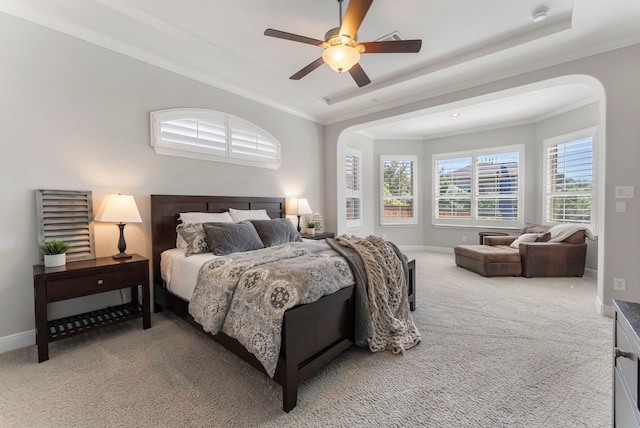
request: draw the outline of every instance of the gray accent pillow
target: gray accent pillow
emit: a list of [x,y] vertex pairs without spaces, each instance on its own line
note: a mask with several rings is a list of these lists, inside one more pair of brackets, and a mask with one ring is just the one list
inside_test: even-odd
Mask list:
[[238,223],[204,223],[203,227],[207,237],[208,242],[214,254],[219,256],[226,255],[237,252],[249,251],[264,248],[264,246],[255,228],[251,222],[245,221]]
[[269,247],[291,242],[302,241],[302,238],[291,221],[286,218],[279,218],[271,220],[250,220],[257,232],[265,247]]
[[190,224],[179,224],[176,229],[176,231],[181,238],[186,242],[185,255],[186,257],[196,254],[212,252],[208,243],[206,234],[201,223],[192,223]]

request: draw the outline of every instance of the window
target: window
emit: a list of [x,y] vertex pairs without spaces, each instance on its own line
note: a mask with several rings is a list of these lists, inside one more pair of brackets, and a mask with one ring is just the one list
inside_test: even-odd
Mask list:
[[595,226],[594,145],[595,127],[584,131],[546,140],[544,145],[545,155],[544,184],[545,184],[544,215],[546,223],[574,223]]
[[487,227],[518,227],[522,225],[522,187],[524,145],[451,154],[433,155],[435,176],[433,224]]
[[400,156],[382,155],[380,158],[380,176],[382,177],[381,214],[380,225],[407,224],[417,224],[417,200],[416,196],[417,168],[417,156]]
[[172,109],[151,112],[151,143],[156,153],[160,154],[177,156],[277,169],[280,165],[280,144],[265,131],[245,120],[221,112],[199,109]]
[[362,152],[347,148],[345,159],[346,181],[346,224],[347,228],[362,227],[362,214],[361,210],[362,204]]

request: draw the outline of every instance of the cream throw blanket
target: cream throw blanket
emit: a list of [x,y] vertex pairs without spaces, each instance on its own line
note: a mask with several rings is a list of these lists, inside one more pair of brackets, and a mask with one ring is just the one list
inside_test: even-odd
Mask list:
[[360,256],[364,265],[368,282],[367,289],[367,296],[373,329],[373,334],[368,339],[369,349],[374,352],[390,349],[394,354],[399,354],[421,342],[421,337],[412,319],[407,298],[407,285],[402,262],[392,247],[381,238],[374,236],[363,238],[353,236],[341,235],[335,239],[340,245],[354,249]]
[[566,223],[568,224],[561,224],[553,226],[549,231],[550,235],[550,242],[560,242],[566,239],[574,233],[581,230],[584,230],[587,239],[594,240],[595,238],[593,234],[589,228],[579,225]]

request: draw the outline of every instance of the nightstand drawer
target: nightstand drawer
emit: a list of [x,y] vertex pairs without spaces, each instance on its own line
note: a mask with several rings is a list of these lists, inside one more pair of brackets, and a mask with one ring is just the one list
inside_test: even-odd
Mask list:
[[99,274],[92,274],[84,276],[53,280],[47,281],[47,301],[49,302],[77,297],[134,286],[141,285],[143,281],[145,272],[143,268],[130,269],[130,268],[117,271],[104,272]]

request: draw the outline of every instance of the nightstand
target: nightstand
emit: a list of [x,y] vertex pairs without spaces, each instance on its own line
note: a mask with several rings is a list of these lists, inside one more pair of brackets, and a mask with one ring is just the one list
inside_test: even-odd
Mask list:
[[315,233],[314,235],[306,234],[301,234],[302,238],[306,239],[317,240],[322,240],[328,238],[333,238],[335,237],[335,233],[326,232],[324,233]]
[[[135,253],[132,258],[116,260],[111,257],[98,258],[93,260],[70,262],[63,266],[50,268],[38,265],[33,266],[35,311],[36,339],[39,363],[48,360],[48,343],[128,320],[142,317],[143,329],[150,328],[149,260]],[[48,321],[47,310],[48,303],[115,290],[131,287],[131,302],[86,313]],[[142,287],[142,303],[138,297],[138,286]]]

